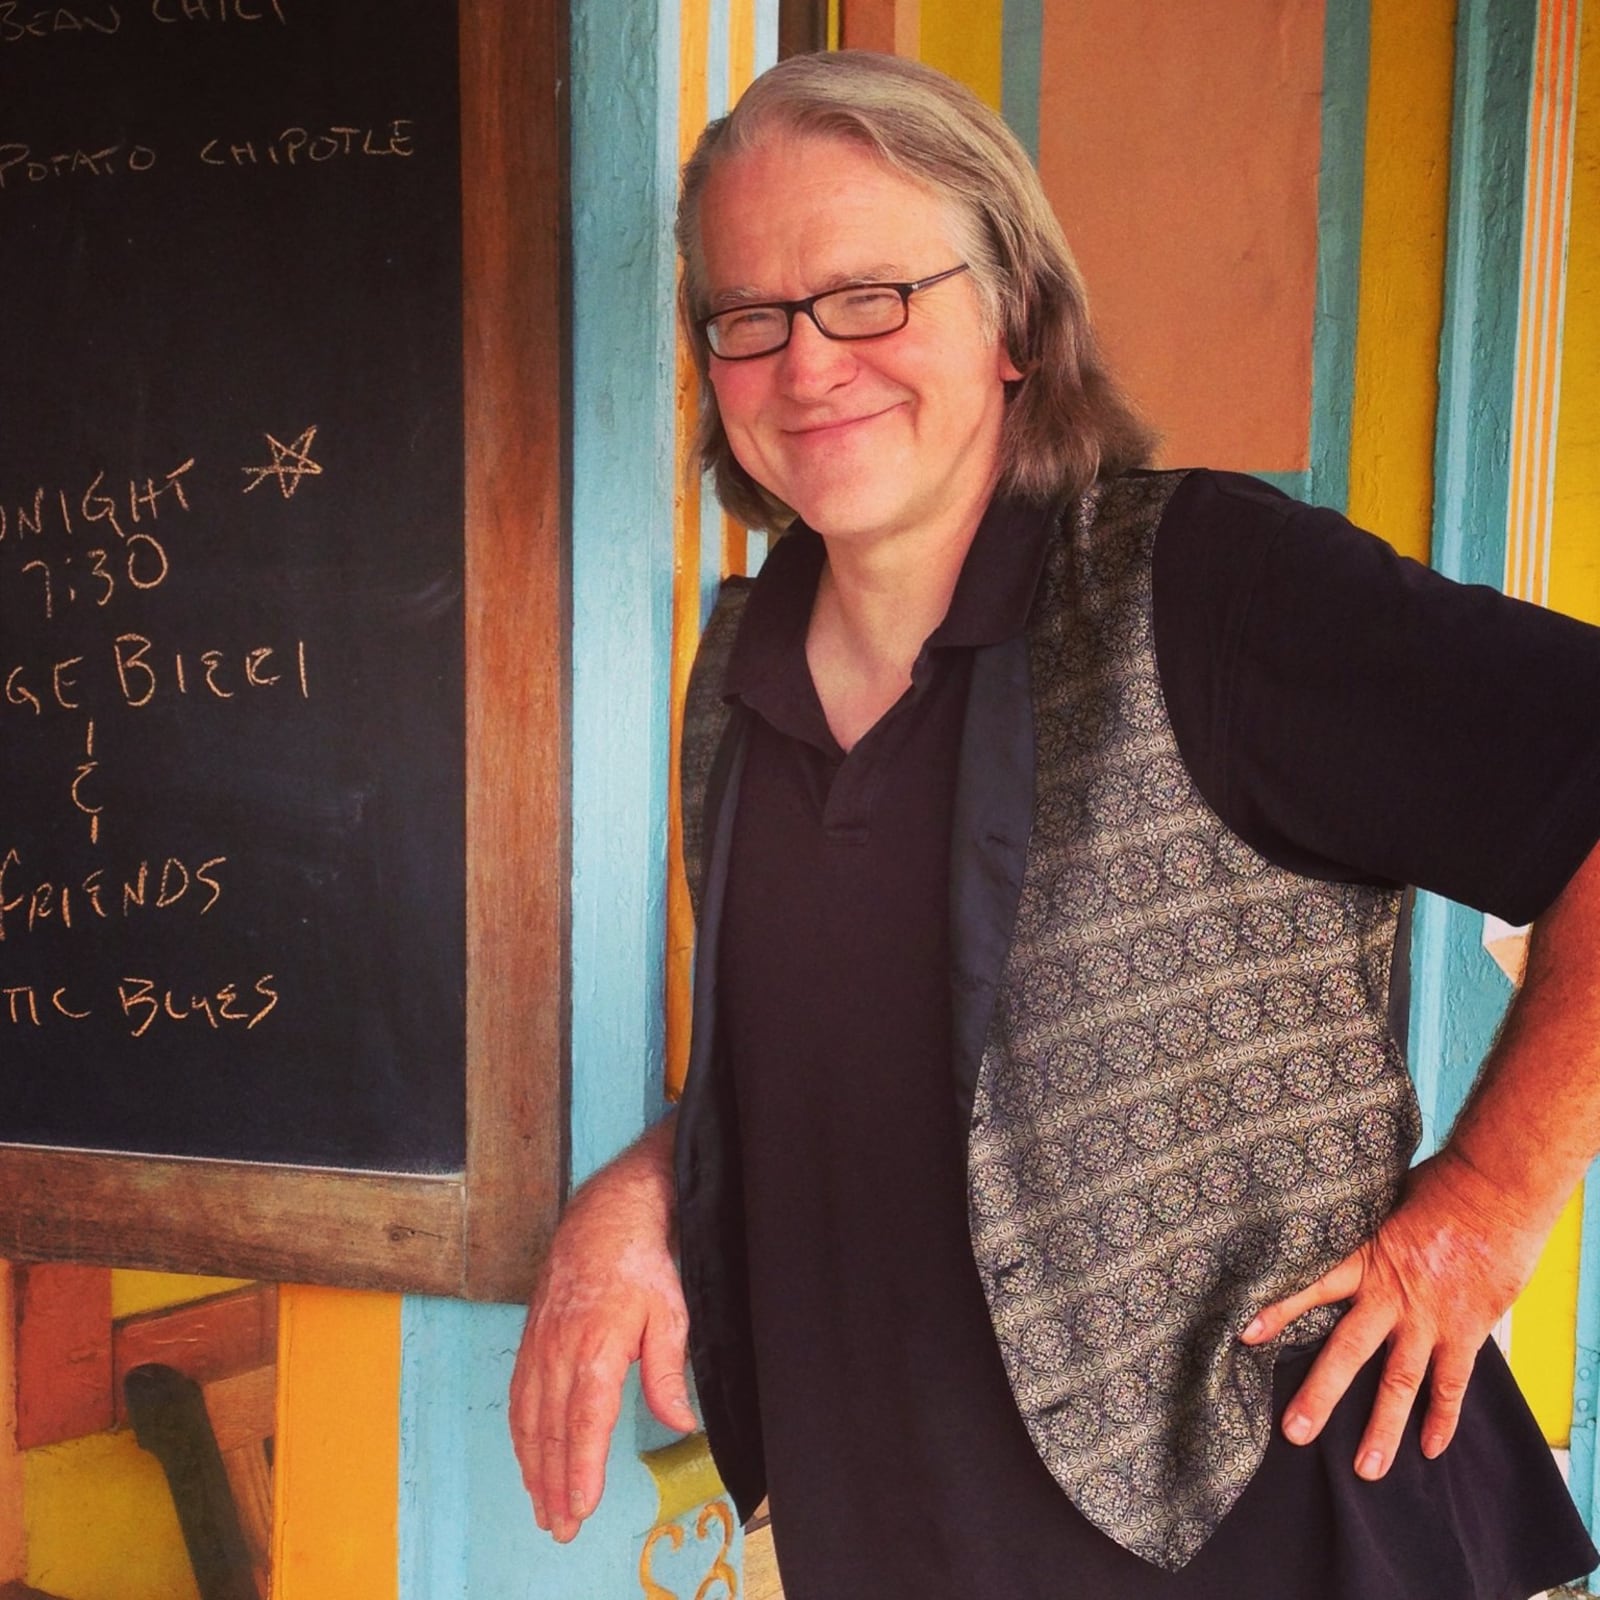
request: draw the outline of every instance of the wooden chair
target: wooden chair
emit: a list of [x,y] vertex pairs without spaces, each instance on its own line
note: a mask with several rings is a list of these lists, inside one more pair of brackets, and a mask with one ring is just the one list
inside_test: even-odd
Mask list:
[[274,1426],[274,1368],[266,1364],[201,1384],[164,1364],[148,1363],[131,1369],[123,1380],[126,1405],[139,1445],[156,1456],[165,1472],[202,1600],[268,1600],[270,1576],[271,1495],[271,1445]]

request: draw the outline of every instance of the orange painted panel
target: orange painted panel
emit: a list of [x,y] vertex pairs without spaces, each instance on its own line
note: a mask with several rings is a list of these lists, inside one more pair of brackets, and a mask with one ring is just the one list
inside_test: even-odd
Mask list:
[[103,1267],[49,1264],[16,1267],[16,1441],[23,1450],[77,1438],[111,1428],[113,1418],[111,1293],[109,1270]]
[[1324,5],[1303,0],[1213,0],[1205,5],[1172,5],[1169,0],[1048,0],[1044,7],[1040,101],[1040,171],[1087,280],[1097,323],[1122,380],[1164,436],[1164,462],[1271,471],[1298,471],[1308,466],[1316,270]]
[[278,1410],[275,1461],[273,1600],[327,1600],[331,1596],[394,1600],[398,1590],[399,1413],[401,1300],[399,1296],[285,1285],[279,1291]]
[[841,38],[844,48],[871,50],[914,58],[920,54],[920,0],[841,0],[839,9]]

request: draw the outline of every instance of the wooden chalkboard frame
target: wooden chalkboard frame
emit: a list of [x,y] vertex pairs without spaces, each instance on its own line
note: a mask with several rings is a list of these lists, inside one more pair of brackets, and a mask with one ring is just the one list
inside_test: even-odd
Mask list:
[[512,1301],[525,1298],[554,1226],[567,1181],[568,691],[566,508],[566,26],[561,0],[459,0],[461,53],[466,479],[467,990],[466,1172],[429,1177],[0,1145],[0,1253],[12,1259],[77,1261]]

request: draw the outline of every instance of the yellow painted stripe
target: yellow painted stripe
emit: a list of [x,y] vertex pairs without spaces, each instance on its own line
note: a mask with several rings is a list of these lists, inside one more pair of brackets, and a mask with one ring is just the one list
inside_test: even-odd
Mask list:
[[1455,0],[1372,0],[1361,266],[1352,426],[1349,511],[1353,521],[1383,535],[1401,552],[1426,561],[1431,545],[1439,340],[1442,323],[1454,68]]
[[1582,1197],[1581,1189],[1563,1212],[1545,1248],[1538,1268],[1513,1310],[1509,1360],[1513,1371],[1545,1436],[1552,1445],[1565,1446],[1569,1439],[1574,1393],[1576,1297],[1581,1239]]
[[[681,473],[675,501],[675,528],[669,770],[667,918],[665,993],[665,1087],[668,1098],[675,1100],[681,1092],[687,1071],[691,1014],[691,988],[694,927],[683,863],[682,815],[679,800],[680,768],[679,752],[684,698],[699,631],[700,488],[698,480]],[[696,379],[687,356],[679,351],[677,371],[677,429],[680,442],[692,436]]]
[[724,1494],[725,1490],[711,1456],[705,1434],[697,1432],[663,1447],[642,1453],[640,1458],[655,1480],[658,1494],[657,1523],[677,1520],[696,1508]]
[[1001,4],[973,5],[970,0],[920,0],[920,60],[963,82],[997,112],[1001,107],[1002,85],[1002,8]]
[[736,103],[755,76],[755,0],[730,0],[728,34],[728,61],[729,105]]
[[360,1596],[362,1600],[396,1600],[398,1585],[399,1430],[401,1297],[294,1285],[280,1288],[273,1564],[273,1600],[327,1600],[331,1596]]
[[1583,10],[1575,128],[1560,417],[1558,426],[1550,574],[1550,604],[1557,609],[1600,625],[1600,0],[1590,0]]
[[1552,96],[1551,119],[1554,125],[1555,147],[1552,153],[1552,210],[1560,219],[1549,228],[1547,248],[1553,294],[1545,309],[1545,338],[1546,366],[1542,395],[1544,414],[1537,471],[1539,521],[1535,596],[1541,604],[1549,604],[1549,578],[1561,382],[1563,364],[1567,253],[1570,217],[1576,110],[1576,88],[1581,0],[1562,0],[1558,29],[1552,45],[1552,60],[1561,76]]
[[721,570],[723,575],[747,575],[749,567],[749,531],[725,512],[722,517]]
[[[681,1093],[687,1067],[690,1028],[693,920],[683,869],[682,817],[678,799],[680,775],[679,752],[684,697],[699,633],[701,487],[699,477],[685,470],[697,411],[697,378],[686,346],[679,340],[675,371],[676,485],[674,507],[674,552],[669,773],[667,920],[665,995],[665,1085],[670,1099]],[[709,115],[706,72],[695,68],[707,61],[710,48],[709,0],[682,0],[680,7],[680,53],[689,68],[679,75],[679,162],[686,161]]]
[[[729,105],[736,103],[755,76],[755,0],[730,0],[729,29]],[[748,570],[748,531],[732,518],[724,515],[722,519],[722,549],[721,570],[724,575],[745,574]]]

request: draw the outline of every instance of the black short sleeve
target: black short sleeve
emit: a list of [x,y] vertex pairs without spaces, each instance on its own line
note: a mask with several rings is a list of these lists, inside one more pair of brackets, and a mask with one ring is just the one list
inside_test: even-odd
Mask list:
[[1521,924],[1547,909],[1600,835],[1600,630],[1479,586],[1452,583],[1327,510],[1305,507],[1254,479],[1195,471],[1174,494],[1158,533],[1154,562],[1154,627],[1158,668],[1180,748],[1205,798],[1234,830],[1274,862],[1314,876],[1416,885]]

